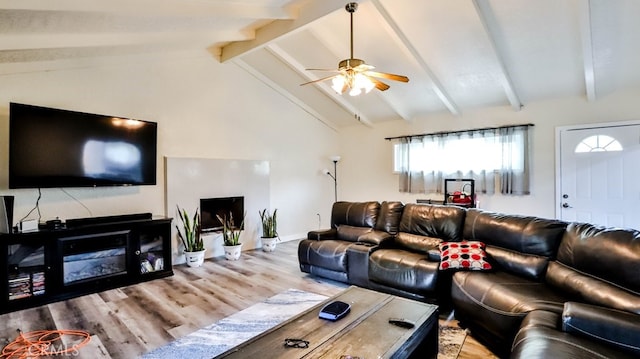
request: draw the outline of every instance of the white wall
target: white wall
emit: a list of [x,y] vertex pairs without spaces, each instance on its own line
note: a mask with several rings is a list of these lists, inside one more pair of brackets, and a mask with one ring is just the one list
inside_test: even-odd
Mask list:
[[392,174],[392,142],[384,140],[385,137],[516,124],[533,123],[533,154],[531,195],[525,196],[479,195],[480,207],[499,212],[534,215],[550,218],[556,217],[555,192],[555,127],[568,125],[633,120],[640,119],[640,110],[637,105],[640,92],[630,90],[609,95],[594,102],[588,102],[583,98],[569,98],[527,103],[521,111],[515,112],[508,106],[464,111],[462,115],[456,117],[449,114],[429,115],[410,122],[399,121],[389,122],[370,128],[362,126],[353,126],[340,132],[340,153],[343,157],[338,167],[341,178],[339,185],[339,198],[345,200],[397,200],[414,203],[417,198],[431,198],[423,194],[405,194],[398,191],[398,175]]
[[[58,217],[62,219],[143,212],[165,215],[164,168],[163,157],[193,157],[202,158],[268,160],[271,166],[270,187],[270,207],[278,209],[280,233],[284,240],[303,237],[309,229],[318,227],[318,213],[328,219],[333,198],[333,185],[319,171],[331,164],[327,157],[334,153],[338,142],[337,133],[232,63],[221,64],[205,52],[201,55],[190,55],[168,58],[139,58],[127,64],[87,67],[47,72],[41,71],[0,75],[0,195],[16,195],[14,222],[26,215],[36,202],[37,190],[8,190],[8,102],[18,102],[102,114],[135,118],[158,122],[158,186],[106,188],[83,188],[57,189],[43,189],[40,210],[43,221]],[[35,211],[29,218],[37,218]]]

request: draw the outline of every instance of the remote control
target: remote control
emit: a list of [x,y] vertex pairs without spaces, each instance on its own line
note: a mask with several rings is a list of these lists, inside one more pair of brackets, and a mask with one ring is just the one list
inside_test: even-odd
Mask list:
[[389,323],[400,327],[410,329],[414,327],[415,325],[414,323],[403,318],[389,318]]

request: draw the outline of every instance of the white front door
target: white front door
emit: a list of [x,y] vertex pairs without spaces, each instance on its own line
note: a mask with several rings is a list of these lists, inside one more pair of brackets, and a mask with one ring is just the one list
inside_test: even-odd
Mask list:
[[638,207],[640,203],[640,124],[624,124],[620,125],[560,130],[559,182],[560,186],[556,202],[559,207],[560,219],[568,221],[584,222],[613,227],[626,227],[640,229],[640,211]]

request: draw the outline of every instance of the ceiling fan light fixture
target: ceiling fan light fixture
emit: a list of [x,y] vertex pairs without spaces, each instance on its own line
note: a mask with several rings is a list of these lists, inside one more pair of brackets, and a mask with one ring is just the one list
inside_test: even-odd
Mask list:
[[344,74],[337,76],[332,79],[332,88],[337,94],[342,94],[349,90],[349,95],[354,96],[360,95],[362,93],[369,93],[375,86],[372,80],[365,75],[361,73],[351,71]]
[[373,71],[374,67],[365,63],[363,59],[354,58],[353,53],[353,13],[358,9],[358,3],[352,2],[345,6],[346,11],[350,13],[350,57],[339,62],[337,70],[315,69],[308,69],[311,70],[337,72],[338,74],[314,80],[301,84],[306,85],[332,79],[332,89],[339,94],[344,94],[348,89],[351,96],[357,96],[364,92],[369,93],[374,87],[382,91],[389,89],[389,85],[375,78],[380,78],[403,82],[409,82],[409,77],[388,73]]
[[375,86],[374,84],[368,77],[361,73],[356,73],[354,77],[354,82],[353,87],[362,89],[366,92],[364,93],[369,93]]
[[345,76],[341,75],[337,76],[332,79],[332,88],[336,93],[341,94],[346,90],[346,86],[345,88],[346,83]]

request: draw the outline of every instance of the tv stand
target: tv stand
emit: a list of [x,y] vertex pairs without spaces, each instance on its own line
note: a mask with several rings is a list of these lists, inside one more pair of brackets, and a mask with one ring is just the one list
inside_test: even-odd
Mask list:
[[171,218],[152,219],[150,213],[77,219],[67,221],[67,227],[20,233],[0,234],[0,314],[42,305],[83,295],[173,275],[171,248]]

